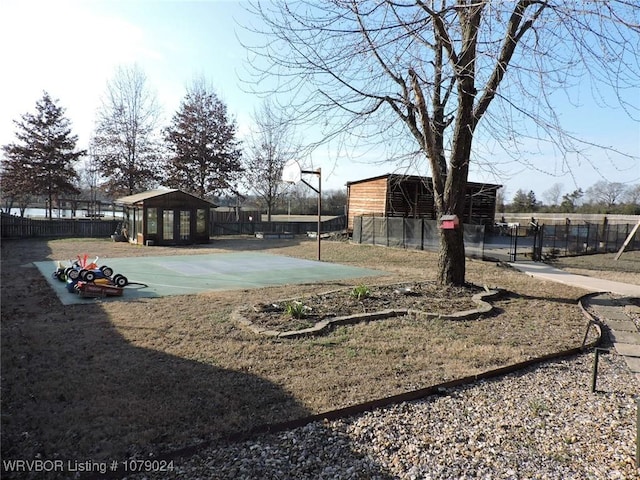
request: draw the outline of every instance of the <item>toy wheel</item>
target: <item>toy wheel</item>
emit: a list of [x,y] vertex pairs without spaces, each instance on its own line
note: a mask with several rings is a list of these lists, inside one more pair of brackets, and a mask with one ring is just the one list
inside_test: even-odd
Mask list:
[[86,271],[84,275],[84,280],[87,282],[92,282],[95,280],[96,276],[96,275],[94,272],[90,271]]
[[68,272],[67,276],[69,279],[74,280],[78,279],[80,276],[80,271],[73,269],[72,269]]
[[124,276],[119,274],[113,278],[115,285],[121,288],[125,287],[128,283],[128,279]]
[[104,276],[109,277],[111,277],[113,274],[113,269],[107,266],[101,266],[100,269]]

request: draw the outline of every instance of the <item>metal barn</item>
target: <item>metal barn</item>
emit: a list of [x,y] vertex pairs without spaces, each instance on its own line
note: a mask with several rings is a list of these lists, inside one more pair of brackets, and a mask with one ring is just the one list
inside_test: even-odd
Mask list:
[[210,212],[216,205],[186,192],[176,189],[161,189],[148,191],[133,195],[120,198],[114,203],[123,206],[125,223],[130,243],[146,245],[181,245],[210,243]]
[[[430,177],[411,176],[395,174],[388,174],[347,183],[347,206],[348,228],[351,232],[353,228],[353,220],[355,216],[381,216],[436,219],[432,181]],[[467,188],[465,206],[465,213],[462,219],[462,223],[475,225],[493,225],[495,218],[496,194],[501,185],[467,182]]]

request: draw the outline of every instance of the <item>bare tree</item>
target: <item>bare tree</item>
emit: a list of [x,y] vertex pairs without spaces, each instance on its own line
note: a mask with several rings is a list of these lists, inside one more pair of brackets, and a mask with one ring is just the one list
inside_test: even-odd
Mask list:
[[97,208],[98,195],[101,183],[104,181],[100,173],[100,164],[98,156],[96,154],[94,147],[90,145],[88,152],[78,170],[80,188],[89,198],[89,210],[91,214]]
[[543,197],[549,206],[555,206],[559,205],[563,189],[563,185],[560,183],[554,183],[553,185],[543,192]]
[[279,115],[271,102],[265,101],[254,113],[254,124],[249,137],[245,142],[247,148],[244,157],[244,180],[245,186],[256,194],[266,205],[268,221],[270,222],[272,213],[276,203],[283,193],[282,170],[287,161],[300,158],[301,147],[296,144],[293,126]]
[[617,204],[624,195],[627,189],[624,183],[617,182],[600,181],[587,189],[585,193],[589,201],[596,204],[600,204],[606,207],[611,207]]
[[160,113],[155,94],[151,91],[145,74],[138,65],[119,67],[114,76],[108,83],[102,106],[98,112],[97,125],[91,142],[94,153],[99,160],[100,172],[106,181],[105,188],[110,195],[120,194],[129,195],[157,186],[158,182],[161,177],[161,162],[160,145],[157,128]]
[[628,187],[625,192],[624,196],[624,200],[629,204],[636,205],[640,205],[640,184],[636,184]]
[[[395,151],[414,155],[417,160],[426,159],[432,177],[437,217],[447,214],[463,215],[465,189],[471,160],[480,154],[481,148],[474,148],[474,137],[493,138],[504,152],[519,159],[526,158],[525,143],[531,139],[552,143],[559,151],[580,155],[583,145],[560,124],[554,93],[590,79],[596,92],[609,86],[619,93],[618,100],[630,115],[638,112],[624,99],[625,89],[639,86],[638,39],[640,7],[629,1],[556,1],[534,0],[502,1],[474,0],[329,0],[273,1],[262,3],[256,0],[249,9],[262,20],[264,44],[249,46],[262,62],[254,61],[256,89],[276,83],[271,92],[293,96],[290,106],[298,112],[298,118],[321,127],[326,139],[338,135],[397,146]],[[442,230],[438,279],[443,285],[465,283],[465,259],[462,229]]]
[[309,215],[317,213],[317,195],[312,195],[312,191],[303,183],[296,184],[291,184],[287,185],[283,193],[283,199],[286,203],[286,213],[293,215]]

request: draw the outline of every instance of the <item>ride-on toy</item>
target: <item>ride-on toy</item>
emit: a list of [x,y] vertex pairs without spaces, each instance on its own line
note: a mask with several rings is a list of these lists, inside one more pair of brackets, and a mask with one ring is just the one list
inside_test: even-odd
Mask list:
[[88,262],[86,253],[83,257],[79,256],[73,261],[69,261],[70,265],[66,267],[62,266],[61,262],[58,262],[58,267],[53,276],[59,280],[66,282],[66,287],[69,292],[77,294],[84,297],[122,296],[124,287],[129,283],[127,278],[123,275],[119,274],[113,275],[113,269],[107,266],[98,267],[98,257],[92,262]]

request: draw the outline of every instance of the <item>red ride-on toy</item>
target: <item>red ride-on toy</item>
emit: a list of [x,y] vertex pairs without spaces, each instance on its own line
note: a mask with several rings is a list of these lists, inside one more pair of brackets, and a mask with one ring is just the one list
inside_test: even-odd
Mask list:
[[62,281],[66,281],[67,285],[66,287],[69,292],[78,294],[85,297],[121,296],[123,292],[123,288],[129,283],[127,278],[122,274],[113,275],[113,269],[107,266],[97,267],[98,256],[92,263],[87,263],[87,254],[70,263],[71,266],[64,268],[59,264],[54,276]]

